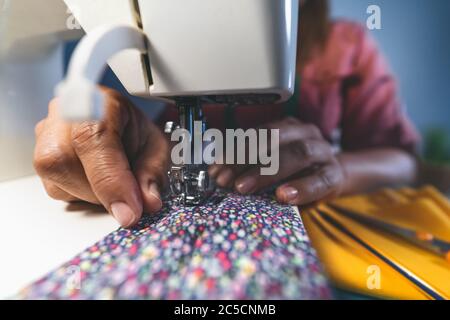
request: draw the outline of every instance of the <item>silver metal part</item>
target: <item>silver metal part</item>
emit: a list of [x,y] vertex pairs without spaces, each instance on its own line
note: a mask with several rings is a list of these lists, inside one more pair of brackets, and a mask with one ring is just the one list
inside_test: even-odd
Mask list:
[[175,199],[175,201],[183,205],[192,206],[198,205],[204,202],[212,193],[213,189],[210,184],[209,178],[206,170],[195,171],[195,168],[183,166],[180,167],[172,166],[168,174],[169,176],[170,189]]
[[[192,206],[198,205],[204,202],[212,193],[214,189],[214,185],[210,180],[207,170],[207,164],[194,164],[172,165],[168,173],[170,189],[175,201],[183,205]],[[165,134],[171,134],[175,129],[180,128],[185,129],[190,133],[191,139],[191,146],[192,156],[200,146],[194,144],[194,134],[199,134],[194,131],[194,122],[202,122],[202,128],[201,133],[203,134],[205,130],[205,124],[202,112],[200,100],[196,98],[186,98],[177,100],[180,120],[180,125],[176,126],[173,122],[166,123],[165,130]]]

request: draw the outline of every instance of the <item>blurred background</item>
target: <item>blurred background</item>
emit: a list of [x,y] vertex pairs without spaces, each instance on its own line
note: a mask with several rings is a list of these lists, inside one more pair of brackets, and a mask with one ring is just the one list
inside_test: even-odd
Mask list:
[[409,115],[423,136],[422,152],[427,160],[440,164],[450,164],[450,0],[435,0],[431,1],[419,0],[331,0],[332,10],[332,15],[337,18],[350,19],[365,24],[368,16],[367,9],[369,5],[378,5],[381,9],[382,29],[370,31],[371,35],[376,39],[382,51],[387,58],[399,82],[401,98]]
[[[33,170],[31,161],[34,143],[34,125],[46,115],[47,105],[53,94],[53,88],[63,77],[68,59],[76,41],[82,34],[71,17],[62,0],[0,0],[0,181],[12,179],[32,174]],[[368,16],[367,7],[374,4],[381,7],[382,29],[369,31],[377,40],[399,81],[402,97],[409,115],[424,136],[423,151],[425,158],[438,163],[450,163],[450,0],[331,0],[332,14],[335,18],[342,18],[355,20],[365,24]],[[116,87],[120,85],[109,70],[104,78],[104,84]],[[153,114],[158,112],[158,105],[148,111]],[[138,99],[134,99],[137,104],[144,103]]]

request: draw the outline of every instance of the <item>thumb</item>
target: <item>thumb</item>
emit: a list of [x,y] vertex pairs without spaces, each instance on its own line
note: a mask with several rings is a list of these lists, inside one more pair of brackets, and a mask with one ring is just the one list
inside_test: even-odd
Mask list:
[[136,224],[139,220],[142,214],[142,199],[138,184],[132,172],[119,135],[116,130],[112,130],[106,126],[101,122],[87,122],[75,128],[72,133],[72,139],[73,147],[83,166],[88,180],[95,195],[104,206],[118,221],[124,227],[130,227]]

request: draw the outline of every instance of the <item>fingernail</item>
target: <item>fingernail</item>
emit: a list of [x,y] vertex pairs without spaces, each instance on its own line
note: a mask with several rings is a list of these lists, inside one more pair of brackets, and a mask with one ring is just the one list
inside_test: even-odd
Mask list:
[[149,187],[149,191],[148,189],[149,194],[159,202],[161,208],[162,206],[162,201],[158,186],[156,183],[152,182]]
[[237,183],[236,187],[239,193],[243,194],[247,194],[255,190],[257,186],[257,182],[255,178],[253,177],[246,177],[242,179]]
[[216,177],[219,172],[220,167],[216,165],[213,165],[209,167],[208,172],[209,176],[212,178],[216,178]]
[[284,199],[286,203],[289,203],[297,198],[299,194],[298,190],[292,187],[284,187],[282,190],[282,192]]
[[228,186],[231,181],[233,177],[233,171],[230,169],[225,169],[220,174],[217,179],[217,184],[222,187],[224,187]]
[[119,222],[121,226],[125,227],[129,227],[133,225],[135,220],[136,215],[135,214],[131,208],[125,203],[121,202],[116,202],[111,205],[111,212],[115,219]]

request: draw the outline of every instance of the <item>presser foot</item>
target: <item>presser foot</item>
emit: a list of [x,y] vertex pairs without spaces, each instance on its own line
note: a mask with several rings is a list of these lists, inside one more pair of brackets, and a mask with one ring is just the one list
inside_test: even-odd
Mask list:
[[[174,202],[186,206],[196,206],[202,204],[213,194],[214,186],[207,172],[207,165],[205,165],[203,160],[198,164],[192,164],[190,160],[185,160],[181,163],[174,164],[173,162],[168,174],[170,188]],[[206,127],[205,119],[203,115],[200,98],[190,97],[176,99],[180,119],[178,125],[173,122],[167,122],[164,131],[167,136],[171,138],[172,133],[177,129],[183,129],[190,134],[182,139],[188,139],[191,146],[191,155],[185,154],[183,150],[183,157],[191,156],[195,158],[195,154],[202,153],[202,149],[197,150],[204,147],[194,142],[196,136],[202,136]]]
[[194,166],[172,166],[168,173],[170,189],[175,203],[180,205],[189,206],[195,206],[200,205],[206,201],[213,193],[214,189],[213,182],[212,184],[206,169],[197,168]]

